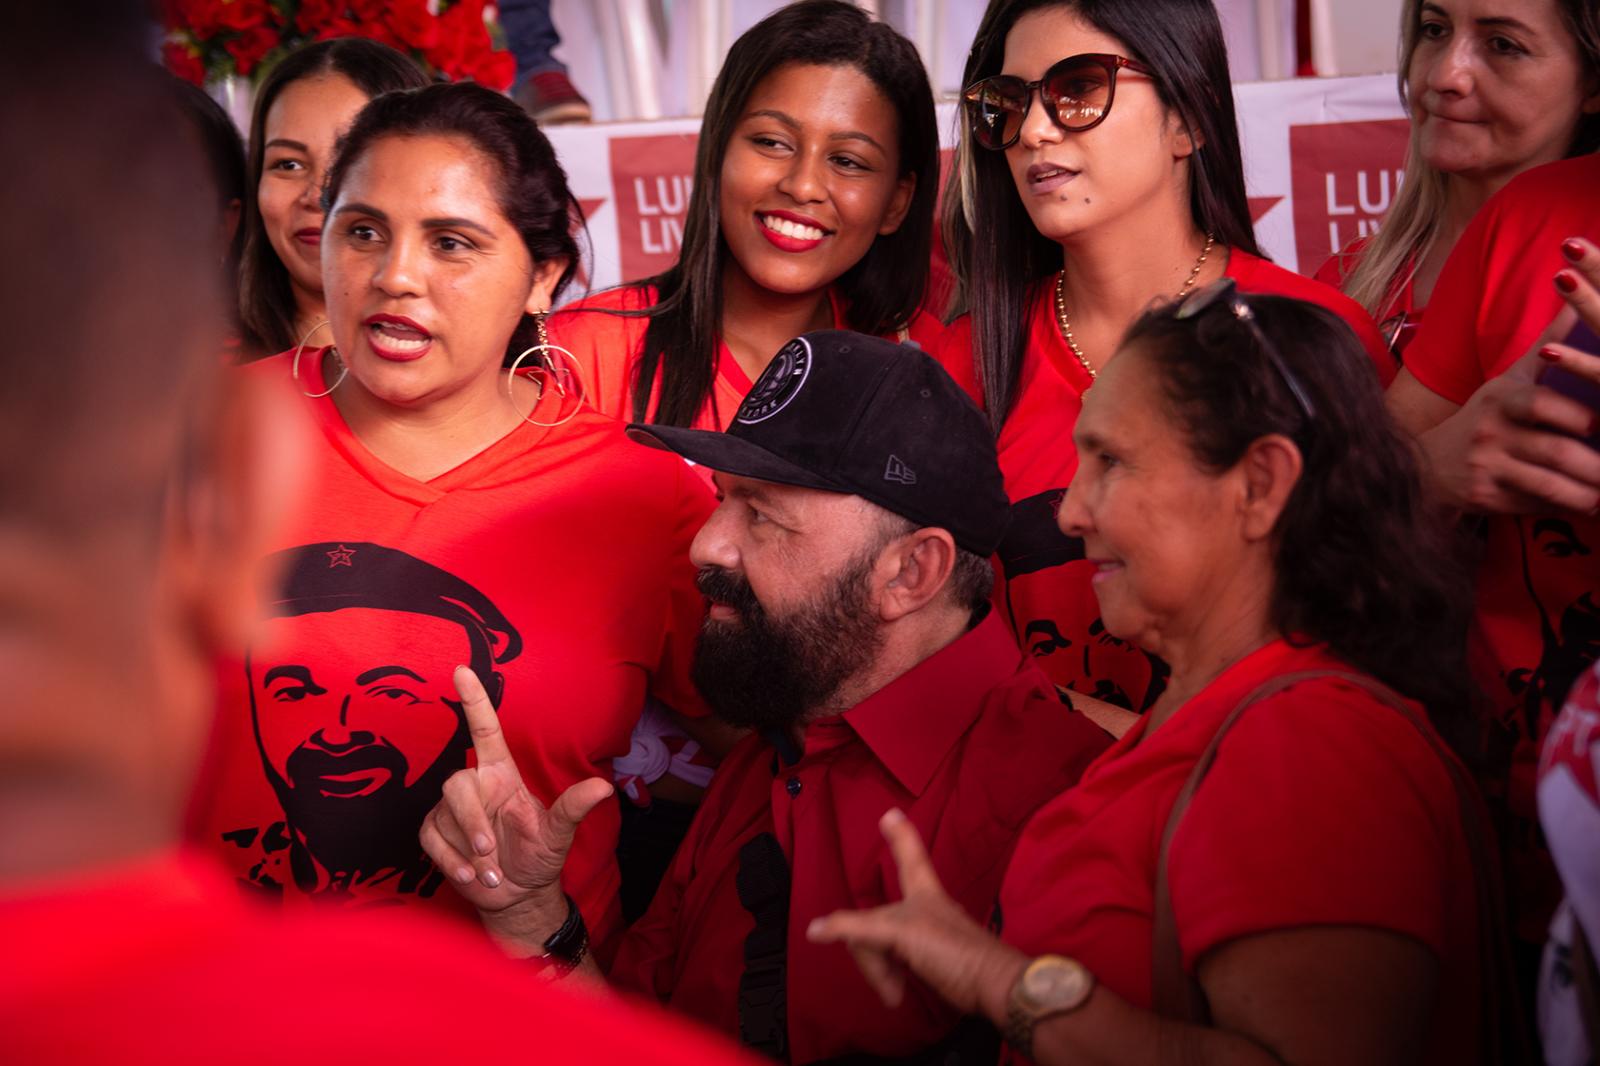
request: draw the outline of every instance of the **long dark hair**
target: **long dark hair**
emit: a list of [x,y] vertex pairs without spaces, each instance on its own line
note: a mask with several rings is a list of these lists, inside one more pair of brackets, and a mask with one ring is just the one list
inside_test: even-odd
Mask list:
[[[493,162],[497,173],[496,198],[499,208],[521,238],[535,264],[563,257],[567,263],[551,294],[557,298],[578,271],[581,253],[573,228],[582,229],[581,210],[550,142],[522,107],[501,94],[466,82],[380,95],[364,107],[340,142],[324,184],[322,210],[331,211],[350,169],[380,138],[436,136],[464,139]],[[508,366],[517,353],[535,343],[536,322],[525,313],[512,335],[504,361]]]
[[[964,86],[1001,72],[1007,36],[1021,16],[1044,7],[1067,7],[1099,31],[1122,41],[1127,55],[1155,70],[1154,82],[1163,104],[1181,117],[1199,147],[1191,157],[1190,200],[1195,225],[1223,245],[1259,255],[1249,210],[1224,38],[1213,0],[991,0],[969,55],[963,79]],[[991,424],[997,434],[1015,404],[1020,383],[1026,328],[1040,281],[1061,269],[1061,247],[1038,232],[1020,200],[1004,154],[975,147],[962,121],[956,165],[952,168],[944,201],[944,242],[959,286],[957,300],[971,310],[973,353]]]
[[786,63],[854,67],[867,76],[893,105],[899,119],[900,174],[915,176],[915,189],[905,220],[895,233],[878,236],[865,256],[836,281],[854,329],[880,335],[906,326],[921,302],[926,286],[939,169],[937,125],[931,88],[921,59],[911,43],[887,25],[873,21],[854,5],[836,0],[804,0],[781,9],[752,27],[733,44],[710,92],[697,148],[694,185],[686,215],[681,256],[670,269],[642,283],[656,287],[659,299],[650,311],[633,403],[633,420],[646,421],[652,383],[659,368],[663,378],[655,423],[689,426],[712,394],[722,311],[722,276],[727,249],[721,234],[719,211],[721,168],[728,144],[756,85]]
[[1199,464],[1212,470],[1229,470],[1263,435],[1280,434],[1297,442],[1303,470],[1277,522],[1271,620],[1285,637],[1326,643],[1338,658],[1425,705],[1442,735],[1465,756],[1477,762],[1474,705],[1465,652],[1473,599],[1465,553],[1452,523],[1427,499],[1414,449],[1385,411],[1382,392],[1359,341],[1346,323],[1322,307],[1284,297],[1252,296],[1245,299],[1260,327],[1310,398],[1316,416],[1307,418],[1253,333],[1221,309],[1180,321],[1172,304],[1149,311],[1133,324],[1123,341],[1124,353],[1148,361],[1177,425],[1181,427]]
[[358,38],[339,38],[306,45],[282,59],[262,83],[254,104],[247,154],[248,168],[241,229],[244,235],[239,278],[239,314],[246,344],[262,353],[280,352],[295,345],[295,303],[288,272],[270,243],[262,222],[257,196],[263,165],[265,123],[268,112],[286,87],[299,80],[331,73],[344,76],[371,98],[393,90],[416,88],[428,83],[419,66],[400,52],[375,41]]

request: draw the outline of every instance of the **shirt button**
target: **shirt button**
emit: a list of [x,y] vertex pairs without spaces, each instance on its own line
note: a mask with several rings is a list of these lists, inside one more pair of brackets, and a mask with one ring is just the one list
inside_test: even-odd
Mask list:
[[796,777],[789,777],[785,785],[787,793],[792,797],[798,797],[802,790],[802,782]]

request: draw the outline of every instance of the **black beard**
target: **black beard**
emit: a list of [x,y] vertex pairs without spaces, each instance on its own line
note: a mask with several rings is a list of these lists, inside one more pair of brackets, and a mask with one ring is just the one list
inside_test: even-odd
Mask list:
[[865,557],[850,565],[818,599],[779,619],[765,612],[746,580],[720,567],[702,567],[696,583],[709,600],[732,607],[739,615],[738,621],[706,621],[701,628],[692,667],[692,679],[714,712],[728,723],[764,732],[791,728],[828,703],[844,683],[879,655],[883,642],[878,620],[868,603],[867,580],[874,560]]
[[[469,741],[464,722],[438,759],[410,786],[404,784],[408,765],[403,754],[388,744],[372,744],[338,760],[316,749],[302,746],[291,753],[286,766],[290,788],[275,775],[271,775],[289,823],[316,863],[339,880],[360,883],[385,871],[410,869],[425,860],[418,838],[421,822],[441,797],[443,782],[457,770],[465,768]],[[320,772],[329,769],[347,771],[379,766],[392,771],[390,780],[368,796],[323,796],[317,783]]]

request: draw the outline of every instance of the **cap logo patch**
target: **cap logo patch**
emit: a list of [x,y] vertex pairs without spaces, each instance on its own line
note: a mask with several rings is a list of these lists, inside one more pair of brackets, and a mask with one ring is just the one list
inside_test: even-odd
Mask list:
[[753,386],[738,410],[734,421],[747,425],[765,421],[782,411],[802,389],[808,376],[812,361],[812,353],[808,342],[803,337],[792,340],[779,351]]
[[888,459],[884,476],[884,480],[905,485],[915,485],[917,481],[917,474],[895,455],[891,454]]

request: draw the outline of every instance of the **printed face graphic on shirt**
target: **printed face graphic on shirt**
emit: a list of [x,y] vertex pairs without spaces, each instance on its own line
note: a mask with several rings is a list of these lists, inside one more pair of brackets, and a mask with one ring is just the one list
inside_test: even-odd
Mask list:
[[1524,553],[1523,581],[1538,615],[1541,649],[1538,665],[1514,672],[1510,679],[1514,691],[1522,691],[1524,721],[1518,724],[1523,737],[1533,739],[1542,734],[1541,723],[1555,716],[1579,676],[1600,657],[1600,603],[1596,603],[1596,590],[1574,579],[1574,571],[1581,568],[1585,560],[1592,560],[1594,551],[1571,521],[1558,518],[1529,518],[1519,521]]
[[1013,503],[1011,522],[999,550],[1005,580],[1008,621],[1023,647],[1055,683],[1104,702],[1139,712],[1149,708],[1165,689],[1170,670],[1163,661],[1106,631],[1090,580],[1097,567],[1085,559],[1083,540],[1062,533],[1055,519],[1064,491],[1057,489]]
[[455,665],[469,664],[498,705],[501,678],[493,667],[520,652],[520,639],[494,606],[475,589],[442,570],[400,552],[370,544],[312,545],[293,551],[285,597],[277,602],[246,662],[255,732],[266,775],[283,807],[294,849],[290,860],[297,885],[304,891],[338,891],[360,883],[393,881],[394,890],[429,892],[437,883],[416,840],[422,819],[438,800],[445,779],[466,766],[470,740],[452,678]]

